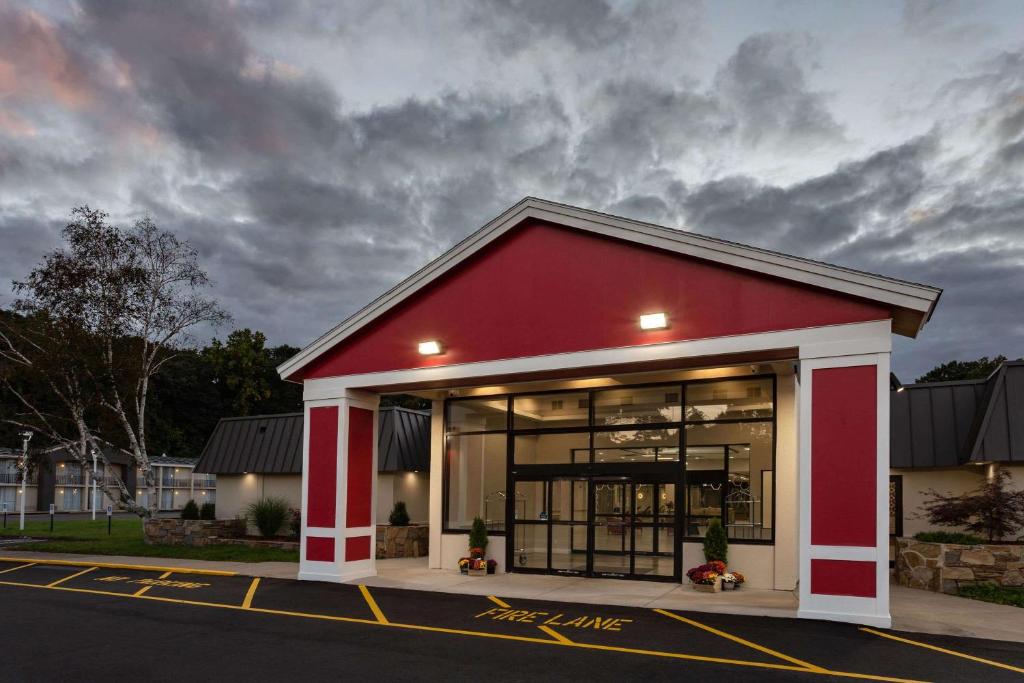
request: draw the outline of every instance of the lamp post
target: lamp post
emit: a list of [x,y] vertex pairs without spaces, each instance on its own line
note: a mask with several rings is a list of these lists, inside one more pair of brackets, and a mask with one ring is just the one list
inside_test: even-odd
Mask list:
[[96,514],[97,472],[97,459],[98,453],[94,446],[91,451],[93,463],[92,474],[91,518],[94,522],[96,518]]
[[27,431],[20,433],[23,439],[22,456],[18,464],[22,474],[21,495],[19,507],[19,530],[24,530],[25,526],[25,499],[27,495],[27,485],[28,463],[27,456],[28,444],[34,433]]

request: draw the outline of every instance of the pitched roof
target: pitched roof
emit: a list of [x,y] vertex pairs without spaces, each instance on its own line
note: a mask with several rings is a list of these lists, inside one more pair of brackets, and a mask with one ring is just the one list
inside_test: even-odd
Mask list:
[[[303,413],[221,418],[211,435],[195,468],[196,472],[218,474],[258,473],[263,474],[298,474],[302,473]],[[390,407],[379,410],[378,457],[378,471],[428,471],[430,454],[430,413],[397,407]]]
[[277,368],[280,375],[287,379],[324,353],[430,284],[527,219],[535,219],[678,253],[736,268],[755,272],[885,304],[894,310],[893,328],[898,334],[914,337],[928,320],[941,293],[941,289],[829,264],[678,230],[530,197],[526,197],[365,307],[318,338]]
[[954,467],[970,462],[1024,462],[1024,361],[1005,362],[986,379],[906,385],[904,391],[891,393],[890,463],[893,468],[935,467]]

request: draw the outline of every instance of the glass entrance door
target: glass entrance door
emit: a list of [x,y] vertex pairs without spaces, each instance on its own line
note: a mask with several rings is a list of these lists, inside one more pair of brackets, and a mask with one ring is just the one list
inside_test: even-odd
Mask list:
[[640,578],[677,577],[676,555],[677,551],[676,520],[676,488],[674,484],[625,478],[617,480],[594,479],[592,483],[594,515],[592,551],[592,574],[596,576]]
[[676,484],[626,477],[552,478],[517,481],[515,487],[517,504],[512,535],[511,559],[515,570],[615,578],[679,579]]

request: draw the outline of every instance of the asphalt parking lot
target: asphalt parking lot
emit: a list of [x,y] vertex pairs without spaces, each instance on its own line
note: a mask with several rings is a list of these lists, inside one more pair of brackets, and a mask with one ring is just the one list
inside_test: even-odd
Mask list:
[[228,680],[267,680],[287,677],[317,680],[361,675],[403,680],[535,680],[570,679],[667,680],[692,675],[727,680],[819,680],[827,677],[872,680],[1023,680],[1024,647],[1017,643],[892,632],[826,622],[669,611],[314,583],[166,569],[0,560],[0,601],[5,645],[0,668],[4,680],[97,680],[97,667],[128,677],[170,681],[200,677]]

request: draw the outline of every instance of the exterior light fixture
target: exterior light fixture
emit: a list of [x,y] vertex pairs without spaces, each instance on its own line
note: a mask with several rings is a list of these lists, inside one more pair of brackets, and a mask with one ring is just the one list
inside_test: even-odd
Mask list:
[[421,355],[437,355],[443,352],[442,351],[441,343],[436,340],[426,340],[428,341],[423,341],[418,344],[418,350]]
[[640,325],[641,329],[645,330],[662,329],[667,327],[667,318],[665,312],[663,312],[644,314],[640,316]]
[[905,388],[895,374],[891,372],[890,375],[890,389],[894,390],[898,393],[903,392]]

